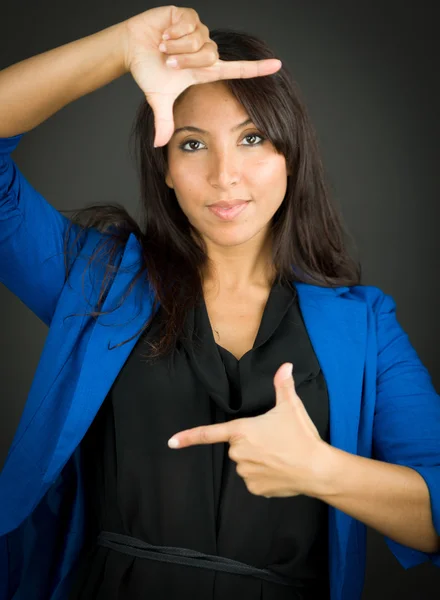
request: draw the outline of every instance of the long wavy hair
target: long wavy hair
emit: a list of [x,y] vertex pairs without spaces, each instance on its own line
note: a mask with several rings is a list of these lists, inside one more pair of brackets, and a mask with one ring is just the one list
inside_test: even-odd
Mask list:
[[[245,109],[256,126],[285,158],[290,174],[284,199],[269,225],[272,238],[272,259],[277,281],[291,283],[297,281],[324,287],[359,285],[361,277],[361,264],[351,257],[347,245],[352,239],[345,227],[341,212],[331,200],[315,133],[296,83],[284,64],[279,71],[269,76],[228,80],[223,82]],[[90,259],[89,264],[99,254],[105,260],[106,270],[95,311],[86,314],[95,317],[105,313],[100,311],[111,276],[119,268],[112,263],[133,232],[141,245],[143,261],[121,303],[131,291],[137,280],[143,277],[154,293],[152,314],[140,331],[147,331],[160,304],[163,311],[162,329],[157,339],[146,342],[150,349],[147,358],[158,358],[173,350],[182,331],[187,311],[196,305],[202,293],[203,274],[209,261],[204,241],[181,210],[173,189],[166,186],[167,147],[154,148],[154,113],[146,100],[138,108],[130,135],[130,142],[134,142],[136,165],[140,176],[141,198],[139,224],[121,204],[89,206],[72,212],[70,228],[74,222],[81,227],[81,232],[92,227],[105,234],[103,240]],[[217,43],[220,60],[227,61],[276,58],[273,51],[262,39],[244,32],[223,28],[210,31],[210,37]],[[67,241],[69,234],[67,230],[65,245],[66,278],[69,272]]]

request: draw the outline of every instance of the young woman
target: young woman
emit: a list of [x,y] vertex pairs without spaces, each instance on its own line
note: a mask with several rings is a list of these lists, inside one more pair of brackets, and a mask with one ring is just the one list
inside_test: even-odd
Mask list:
[[[39,366],[0,479],[1,598],[127,600],[185,597],[201,599],[309,599],[354,600],[361,597],[364,576],[366,524],[381,532],[404,568],[430,559],[440,567],[440,403],[428,373],[396,319],[394,300],[377,288],[360,284],[360,267],[348,254],[342,220],[330,201],[313,130],[292,78],[260,38],[228,30],[209,31],[193,9],[168,6],[152,9],[98,33],[13,65],[0,73],[0,279],[50,328]],[[121,206],[89,207],[67,219],[30,186],[9,155],[23,135],[68,103],[129,72],[146,95],[135,123],[143,205],[139,224]],[[178,68],[166,64],[167,57],[176,57]],[[166,442],[177,437],[178,448]]]

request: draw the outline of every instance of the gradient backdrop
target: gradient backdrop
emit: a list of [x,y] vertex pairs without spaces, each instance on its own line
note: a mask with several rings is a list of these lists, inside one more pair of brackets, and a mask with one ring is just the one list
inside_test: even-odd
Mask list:
[[[210,29],[227,26],[263,36],[287,65],[299,83],[317,131],[329,182],[358,248],[363,267],[363,285],[376,285],[396,299],[399,320],[433,379],[437,391],[440,387],[439,320],[438,312],[439,280],[439,172],[440,106],[438,57],[439,47],[435,2],[360,1],[238,0],[208,1],[196,0],[179,6],[192,6]],[[121,202],[135,217],[139,198],[137,176],[129,153],[128,136],[135,112],[144,95],[129,74],[69,105],[27,134],[14,154],[16,163],[34,187],[57,209],[75,209],[94,203]],[[162,3],[135,0],[113,3],[100,0],[78,0],[71,2],[17,0],[2,3],[0,25],[0,68],[98,31]],[[6,288],[0,284],[1,332],[0,374],[3,390],[0,412],[0,462],[2,466],[34,376],[47,333],[46,326]],[[405,571],[388,549],[381,536],[369,528],[366,580],[363,600],[383,600],[395,597],[404,600],[432,600],[440,598],[440,570],[428,563]]]

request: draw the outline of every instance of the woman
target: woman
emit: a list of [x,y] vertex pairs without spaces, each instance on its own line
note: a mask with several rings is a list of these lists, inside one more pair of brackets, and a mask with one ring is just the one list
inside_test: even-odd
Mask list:
[[[365,523],[381,531],[405,568],[431,558],[439,566],[440,486],[438,445],[440,405],[429,376],[396,320],[394,301],[377,288],[360,285],[360,269],[346,251],[340,218],[329,201],[312,128],[289,75],[260,39],[222,29],[210,34],[193,10],[171,6],[153,9],[92,36],[19,63],[0,73],[0,105],[9,107],[0,120],[2,179],[1,280],[50,327],[42,359],[1,477],[2,598],[166,598],[178,595],[196,598],[360,598],[365,560]],[[144,203],[140,227],[121,207],[92,207],[66,219],[31,188],[8,156],[23,135],[66,104],[129,71],[146,95],[135,123]],[[180,70],[165,65],[168,54],[181,61]],[[175,451],[165,443],[174,435],[181,443]],[[165,32],[171,35],[164,50],[158,47]],[[287,364],[293,364],[293,376],[282,377]],[[219,202],[237,205],[231,208],[213,207]],[[65,278],[64,255],[71,260]]]

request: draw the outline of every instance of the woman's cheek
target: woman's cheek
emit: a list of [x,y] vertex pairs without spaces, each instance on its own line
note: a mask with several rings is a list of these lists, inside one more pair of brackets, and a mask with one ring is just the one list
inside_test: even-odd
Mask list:
[[284,166],[278,161],[274,161],[273,158],[263,158],[265,159],[257,160],[254,164],[253,172],[256,181],[263,183],[271,180],[275,177],[279,177],[285,170],[285,166]]

